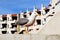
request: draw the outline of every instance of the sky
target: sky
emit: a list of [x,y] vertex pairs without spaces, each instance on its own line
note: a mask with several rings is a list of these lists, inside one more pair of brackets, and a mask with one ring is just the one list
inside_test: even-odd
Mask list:
[[32,11],[34,6],[36,6],[37,9],[41,9],[41,4],[44,4],[45,7],[48,7],[48,5],[50,2],[50,0],[0,0],[0,14],[12,14],[19,13],[21,11],[26,12],[26,11],[28,7],[30,11]]

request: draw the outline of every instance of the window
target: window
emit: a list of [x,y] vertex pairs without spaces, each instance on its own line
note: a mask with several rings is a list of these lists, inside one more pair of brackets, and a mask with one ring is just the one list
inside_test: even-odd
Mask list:
[[7,17],[3,17],[3,19],[2,17],[3,21],[7,20]]
[[2,24],[2,28],[7,28],[7,24]]
[[18,34],[24,34],[25,30],[23,30]]
[[39,30],[39,28],[36,28],[36,30]]
[[18,26],[14,24],[16,23],[11,23],[12,27],[13,28]]
[[30,11],[29,15],[33,14],[31,13]]
[[49,11],[49,9],[46,8],[45,11],[47,14]]
[[37,11],[37,13],[41,15],[41,11]]
[[23,15],[25,19],[27,16],[27,15]]
[[52,12],[53,15],[55,12]]
[[13,34],[18,31],[16,30],[10,32]]
[[7,20],[7,15],[2,15],[2,19],[3,21]]
[[13,15],[12,20],[17,20],[17,18],[18,17],[14,16]]
[[12,14],[11,17],[12,15],[12,20],[17,20],[17,14]]
[[2,34],[6,34],[8,32],[6,31],[2,31]]
[[41,24],[41,20],[39,19],[37,20],[35,21],[37,21],[37,25],[40,25]]
[[52,7],[52,9],[55,9],[55,7]]

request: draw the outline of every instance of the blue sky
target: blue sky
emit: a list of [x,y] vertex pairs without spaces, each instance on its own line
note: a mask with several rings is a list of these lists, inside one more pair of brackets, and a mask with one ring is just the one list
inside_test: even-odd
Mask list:
[[41,4],[44,4],[46,8],[47,6],[48,8],[48,5],[50,1],[51,0],[0,0],[0,14],[8,14],[15,13],[19,13],[19,11],[21,11],[25,12],[28,7],[30,11],[32,11],[34,6],[36,6],[39,10],[41,8]]

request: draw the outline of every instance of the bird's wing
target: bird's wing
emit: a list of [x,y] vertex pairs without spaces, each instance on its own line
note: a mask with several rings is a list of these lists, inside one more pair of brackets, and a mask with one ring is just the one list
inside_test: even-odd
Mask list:
[[34,20],[35,20],[35,16],[36,16],[33,12],[32,15],[27,19],[29,20],[27,24],[24,25],[29,25],[33,24]]

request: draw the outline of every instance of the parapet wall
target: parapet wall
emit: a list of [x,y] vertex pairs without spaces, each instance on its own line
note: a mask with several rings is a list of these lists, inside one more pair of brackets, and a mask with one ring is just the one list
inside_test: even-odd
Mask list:
[[20,34],[2,34],[4,35],[0,35],[0,40],[60,40],[60,35],[40,35],[36,34],[28,35],[22,34],[24,35]]

